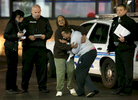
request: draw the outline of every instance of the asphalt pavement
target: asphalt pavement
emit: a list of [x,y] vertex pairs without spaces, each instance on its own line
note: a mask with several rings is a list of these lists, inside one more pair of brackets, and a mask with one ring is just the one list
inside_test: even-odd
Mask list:
[[[31,79],[30,79],[28,92],[27,93],[15,94],[10,94],[6,93],[5,86],[5,77],[7,68],[6,64],[6,60],[5,56],[0,56],[0,100],[124,100],[138,100],[138,83],[137,81],[133,82],[133,91],[132,95],[127,96],[113,95],[112,96],[111,92],[117,90],[114,88],[115,89],[111,89],[105,88],[100,77],[96,77],[92,76],[91,78],[93,82],[96,86],[99,89],[100,93],[91,98],[81,97],[75,97],[71,95],[66,87],[67,87],[66,83],[68,82],[65,80],[65,85],[63,95],[62,97],[56,97],[56,78],[48,78],[47,86],[50,91],[50,93],[39,93],[35,72],[35,66],[34,68]],[[18,86],[20,90],[21,88],[21,73],[22,67],[21,62],[21,58],[19,58],[18,70],[17,83]],[[77,89],[76,82],[74,79],[75,87],[75,89]],[[88,90],[86,86],[85,90],[87,94],[88,92]]]

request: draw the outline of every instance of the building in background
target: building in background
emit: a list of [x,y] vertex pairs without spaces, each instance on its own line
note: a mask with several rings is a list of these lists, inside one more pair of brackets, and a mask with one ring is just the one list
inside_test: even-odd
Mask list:
[[14,11],[18,9],[20,9],[24,11],[26,16],[28,16],[30,14],[31,8],[34,4],[39,4],[41,6],[42,10],[42,15],[46,17],[53,18],[57,17],[59,15],[64,15],[65,17],[72,18],[87,18],[87,16],[89,13],[100,14],[110,14],[112,12],[111,3],[112,0],[0,0],[1,1],[0,6],[1,7],[0,12],[0,17],[9,17],[12,11]]
[[41,6],[42,10],[42,15],[49,18],[54,18],[58,16],[59,15],[63,15],[68,18],[87,18],[87,16],[89,13],[98,14],[109,14],[117,12],[115,10],[117,5],[122,3],[126,3],[128,5],[129,11],[130,12],[138,12],[138,0],[0,0],[0,18],[7,17],[9,17],[12,11],[19,9],[23,10],[25,12],[25,16],[28,16],[30,14],[31,8],[34,4],[39,4]]
[[0,17],[9,17],[10,15],[10,1],[8,0],[0,0]]
[[9,19],[10,15],[11,15],[12,11],[19,9],[25,12],[25,16],[27,16],[31,14],[31,9],[34,4],[38,4],[41,6],[42,10],[42,15],[53,20],[55,20],[58,15],[62,15],[69,19],[78,20],[86,19],[87,20],[94,18],[95,18],[95,15],[100,14],[112,14],[116,12],[116,6],[119,4],[123,3],[127,3],[130,10],[129,12],[138,12],[138,0],[0,0],[0,19],[2,19],[1,22],[2,24],[0,28],[0,55],[1,55],[3,43],[4,42],[3,37],[3,32],[5,28],[6,22],[6,21],[3,23],[3,19]]

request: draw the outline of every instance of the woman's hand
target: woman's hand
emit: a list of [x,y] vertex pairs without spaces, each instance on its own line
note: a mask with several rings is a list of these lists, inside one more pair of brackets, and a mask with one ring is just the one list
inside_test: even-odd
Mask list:
[[23,36],[23,33],[18,32],[17,35],[19,38]]
[[81,44],[84,43],[85,43],[86,39],[86,35],[83,35],[81,38]]
[[77,48],[78,46],[78,44],[76,42],[74,45],[74,41],[71,45],[72,48]]

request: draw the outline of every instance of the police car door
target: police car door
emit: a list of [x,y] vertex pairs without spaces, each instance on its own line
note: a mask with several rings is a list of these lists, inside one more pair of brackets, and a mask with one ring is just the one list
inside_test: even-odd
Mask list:
[[100,68],[100,61],[103,56],[107,55],[106,49],[107,47],[107,43],[108,33],[110,25],[102,23],[98,23],[98,22],[94,24],[92,28],[87,35],[87,36],[89,39],[95,46],[97,50],[97,56],[93,64],[90,69],[89,73],[101,75]]

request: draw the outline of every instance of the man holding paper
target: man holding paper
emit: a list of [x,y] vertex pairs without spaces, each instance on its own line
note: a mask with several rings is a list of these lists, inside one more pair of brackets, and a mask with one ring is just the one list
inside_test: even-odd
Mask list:
[[22,62],[23,66],[22,71],[22,83],[21,83],[23,91],[21,92],[27,92],[29,87],[29,81],[31,77],[32,72],[34,64],[35,64],[36,68],[36,72],[38,87],[40,92],[43,92],[48,93],[49,91],[46,86],[47,76],[47,62],[48,62],[47,58],[46,43],[47,39],[50,39],[53,33],[51,26],[48,19],[42,16],[41,15],[41,7],[39,5],[35,5],[32,7],[31,14],[31,15],[25,18],[23,22],[24,22],[25,25],[24,26],[26,30],[25,37],[26,35],[26,39],[23,42],[23,58]]
[[118,89],[114,92],[111,93],[114,94],[127,95],[132,94],[132,90],[133,72],[133,61],[134,53],[136,45],[134,44],[134,40],[135,28],[136,24],[134,20],[130,18],[126,15],[127,11],[126,6],[123,4],[121,4],[117,6],[116,10],[118,17],[113,18],[113,21],[111,29],[109,36],[110,36],[109,40],[109,44],[107,48],[107,53],[110,54],[110,52],[115,51],[116,69],[117,69],[118,81]]

